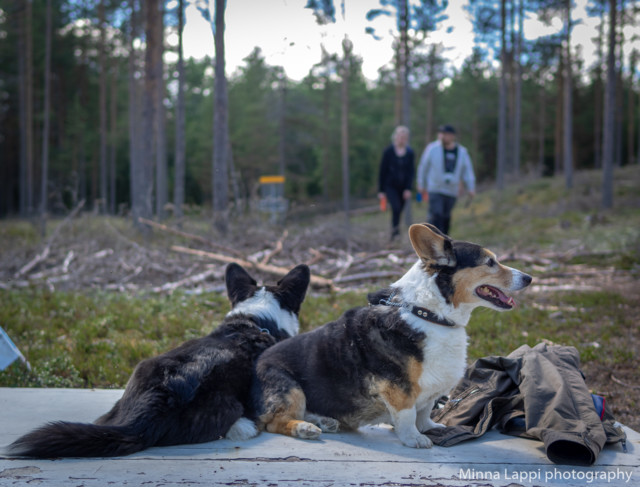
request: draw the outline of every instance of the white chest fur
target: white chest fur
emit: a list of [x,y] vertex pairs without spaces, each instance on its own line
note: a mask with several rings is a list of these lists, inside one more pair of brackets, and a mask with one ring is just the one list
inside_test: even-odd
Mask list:
[[391,286],[400,301],[410,306],[415,305],[424,307],[459,326],[449,327],[429,322],[411,314],[406,308],[401,315],[410,326],[426,335],[423,345],[423,355],[422,372],[419,382],[420,392],[416,402],[416,409],[431,408],[433,402],[441,396],[449,393],[463,375],[466,367],[467,336],[465,328],[471,315],[472,307],[455,307],[446,301],[440,292],[436,283],[436,275],[430,275],[425,272],[419,260],[406,274]]
[[405,311],[402,316],[412,327],[424,333],[426,337],[423,343],[423,354],[422,373],[419,381],[420,393],[416,401],[416,410],[432,406],[433,401],[446,394],[454,387],[463,375],[466,367],[467,334],[464,327],[451,328],[428,322],[416,317]]

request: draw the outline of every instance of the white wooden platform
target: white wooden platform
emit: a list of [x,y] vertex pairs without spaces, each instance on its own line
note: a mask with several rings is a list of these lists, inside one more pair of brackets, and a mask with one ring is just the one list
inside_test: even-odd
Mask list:
[[[0,486],[84,486],[88,487],[123,486],[209,486],[213,485],[254,486],[484,486],[640,486],[640,434],[628,428],[627,454],[618,446],[604,448],[595,466],[586,468],[553,465],[546,457],[541,443],[507,436],[491,431],[485,437],[448,448],[434,447],[428,451],[405,448],[387,426],[365,428],[356,433],[325,434],[320,441],[305,441],[264,433],[246,443],[223,440],[203,444],[174,447],[154,448],[126,457],[112,458],[48,460],[13,459],[0,456]],[[5,446],[34,427],[51,420],[91,421],[107,411],[122,394],[121,390],[21,389],[0,388],[0,447]]]

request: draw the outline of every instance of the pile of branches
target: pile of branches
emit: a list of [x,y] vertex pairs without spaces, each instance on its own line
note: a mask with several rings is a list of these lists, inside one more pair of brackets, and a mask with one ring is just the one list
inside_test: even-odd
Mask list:
[[[310,266],[312,274],[311,284],[314,289],[336,291],[389,285],[403,275],[417,259],[405,236],[390,247],[387,232],[365,224],[343,229],[331,217],[306,225],[291,225],[289,229],[256,223],[239,225],[226,239],[210,238],[157,222],[141,219],[138,223],[147,227],[149,236],[143,238],[133,225],[113,225],[114,219],[81,212],[81,203],[61,222],[44,242],[4,249],[0,257],[0,289],[19,289],[27,287],[44,287],[50,290],[74,290],[97,289],[136,292],[171,293],[179,289],[188,293],[221,292],[225,289],[223,279],[226,265],[233,261],[246,268],[261,282],[274,282],[296,265],[304,263]],[[516,267],[525,266],[536,278],[530,292],[542,293],[571,290],[582,291],[611,286],[614,281],[633,279],[617,269],[592,269],[584,265],[566,265],[577,256],[593,254],[577,246],[570,251],[525,253],[514,248],[499,255],[501,262],[516,262]]]
[[153,231],[153,239],[141,239],[135,230],[128,236],[111,224],[109,218],[93,218],[94,231],[83,230],[83,220],[92,218],[91,214],[79,214],[80,205],[60,223],[49,237],[35,248],[11,249],[0,263],[0,289],[12,289],[30,287],[45,287],[50,290],[93,289],[171,293],[179,289],[189,293],[224,291],[224,269],[228,263],[235,262],[246,268],[261,282],[274,282],[296,265],[304,263],[311,267],[311,285],[314,289],[337,291],[379,283],[385,286],[400,277],[415,261],[415,254],[407,244],[381,250],[382,245],[372,242],[371,235],[363,235],[359,243],[356,237],[346,247],[339,233],[330,224],[301,229],[293,237],[288,230],[258,228],[246,228],[243,234],[230,237],[226,242],[211,239],[151,220],[139,219],[139,223]]

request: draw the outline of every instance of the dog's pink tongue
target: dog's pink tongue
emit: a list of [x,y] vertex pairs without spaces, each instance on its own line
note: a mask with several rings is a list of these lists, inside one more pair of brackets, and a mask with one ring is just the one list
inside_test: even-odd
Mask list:
[[515,307],[516,303],[513,297],[508,296],[501,291],[500,289],[496,288],[491,288],[495,294],[496,294],[498,299],[502,302],[511,307]]

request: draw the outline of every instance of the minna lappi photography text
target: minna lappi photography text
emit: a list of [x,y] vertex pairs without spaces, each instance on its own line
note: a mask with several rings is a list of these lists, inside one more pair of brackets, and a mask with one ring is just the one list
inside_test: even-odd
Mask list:
[[571,481],[579,481],[588,484],[596,483],[600,485],[607,483],[618,485],[623,483],[631,485],[633,473],[622,468],[600,470],[596,469],[588,470],[578,470],[574,469],[568,470],[557,468],[550,469],[514,470],[505,467],[504,469],[486,470],[476,469],[474,468],[460,469],[459,474],[459,480],[502,480],[532,483],[543,482],[549,484]]

